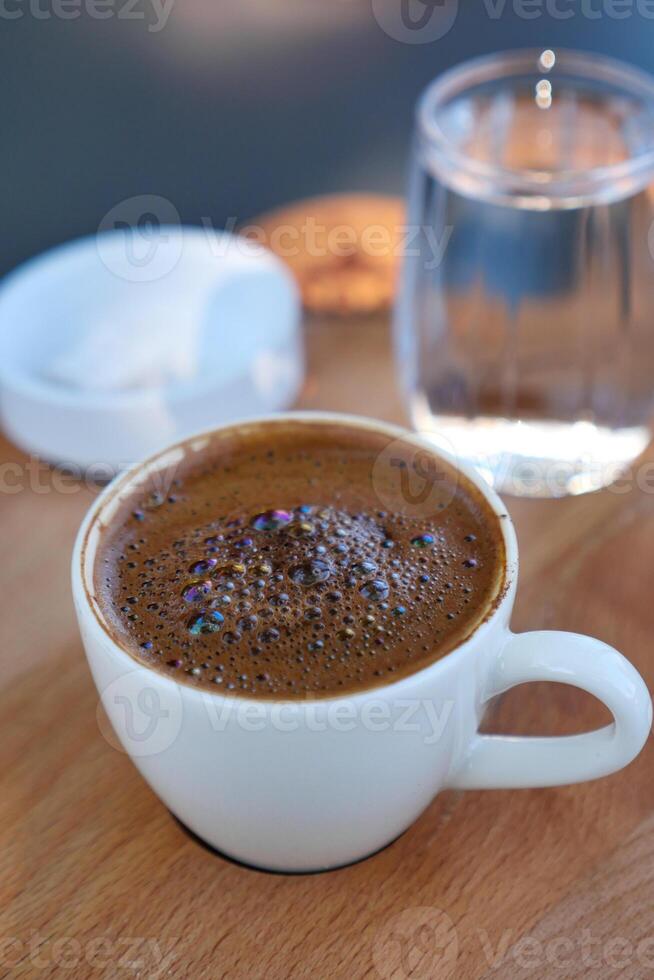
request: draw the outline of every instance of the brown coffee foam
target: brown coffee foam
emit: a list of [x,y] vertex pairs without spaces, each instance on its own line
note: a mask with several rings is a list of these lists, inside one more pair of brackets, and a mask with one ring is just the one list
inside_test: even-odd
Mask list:
[[[372,430],[304,422],[250,426],[217,434],[201,451],[189,452],[180,466],[156,480],[164,501],[149,499],[153,486],[137,487],[116,513],[100,544],[95,565],[95,590],[114,637],[135,659],[186,682],[216,691],[266,698],[325,697],[377,686],[414,672],[453,649],[489,614],[501,589],[504,572],[504,548],[498,520],[477,488],[434,455],[439,470],[424,514],[411,487],[402,486],[394,460],[416,468],[416,446]],[[270,533],[249,527],[253,515],[273,508],[291,510],[305,504],[312,506],[311,514],[296,513],[288,526]],[[225,618],[219,630],[194,637],[187,628],[191,617],[216,608]],[[328,578],[308,586],[294,581],[294,569],[318,560],[329,564]],[[181,593],[194,578],[210,582],[205,599],[188,604]],[[368,597],[360,589],[375,579],[388,585],[388,598]],[[189,565],[209,557],[218,563],[206,576],[190,574]],[[411,544],[412,538],[429,532],[444,540],[424,549]],[[219,571],[233,561],[246,567],[229,577]],[[368,575],[353,567],[367,561],[376,565]],[[219,535],[225,539],[207,547],[205,539]],[[243,538],[252,538],[252,546],[238,547]],[[251,630],[241,621],[256,616]],[[379,470],[392,446],[388,467]],[[260,573],[261,564],[270,565],[270,572]]]

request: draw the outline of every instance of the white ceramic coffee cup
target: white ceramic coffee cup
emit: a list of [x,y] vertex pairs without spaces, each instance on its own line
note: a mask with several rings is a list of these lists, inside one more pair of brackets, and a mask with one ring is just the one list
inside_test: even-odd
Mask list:
[[[619,652],[597,639],[564,632],[512,633],[508,627],[516,589],[518,562],[515,532],[501,500],[472,469],[449,459],[482,493],[499,519],[506,550],[506,587],[493,612],[460,647],[425,668],[386,685],[340,697],[274,702],[201,690],[139,665],[110,635],[94,595],[93,568],[99,535],[120,501],[147,475],[175,464],[188,446],[200,447],[210,437],[206,433],[136,466],[109,485],[93,504],[79,532],[73,555],[73,596],[86,653],[103,706],[124,750],[172,813],[203,840],[233,858],[271,870],[306,871],[339,866],[373,853],[406,830],[441,789],[539,787],[583,781],[610,774],[628,764],[640,752],[651,727],[652,707],[647,688],[637,671]],[[516,685],[542,680],[572,684],[596,696],[612,712],[614,723],[594,732],[564,737],[510,737],[479,734],[478,728],[490,699]],[[434,449],[418,436],[378,422],[349,416],[298,413],[258,421],[264,425],[286,419],[353,426],[414,443],[418,452]]]

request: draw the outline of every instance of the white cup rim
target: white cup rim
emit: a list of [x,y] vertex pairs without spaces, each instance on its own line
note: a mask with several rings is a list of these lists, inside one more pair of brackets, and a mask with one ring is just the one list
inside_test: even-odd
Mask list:
[[[213,426],[183,439],[132,465],[104,488],[91,505],[78,531],[72,553],[72,583],[73,599],[80,610],[90,613],[85,619],[99,643],[110,646],[112,653],[124,662],[125,671],[146,670],[155,675],[158,681],[180,691],[192,698],[215,699],[232,707],[248,704],[263,705],[270,709],[280,705],[311,706],[347,701],[353,703],[399,695],[431,671],[435,675],[447,665],[464,658],[472,646],[485,638],[500,618],[508,621],[516,591],[518,571],[518,551],[515,530],[507,509],[498,495],[468,462],[460,462],[449,453],[430,443],[424,436],[395,425],[363,416],[325,411],[294,411],[245,418],[220,426]],[[90,590],[95,556],[88,559],[91,532],[105,509],[131,490],[132,486],[145,471],[163,468],[164,460],[185,448],[209,439],[219,432],[246,426],[286,422],[333,424],[371,430],[427,449],[466,477],[483,496],[497,517],[505,548],[504,580],[497,598],[489,614],[464,641],[447,653],[423,667],[388,683],[355,691],[313,698],[258,698],[239,692],[227,694],[181,682],[136,660],[113,637],[106,623],[99,604]]]

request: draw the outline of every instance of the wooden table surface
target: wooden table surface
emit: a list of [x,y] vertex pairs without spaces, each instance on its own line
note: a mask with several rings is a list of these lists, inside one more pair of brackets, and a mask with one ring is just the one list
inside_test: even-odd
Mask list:
[[[94,492],[29,459],[6,441],[0,443],[0,585],[0,689],[2,725],[0,976],[87,977],[291,978],[594,977],[654,977],[654,754],[651,742],[627,770],[596,782],[557,789],[442,793],[400,839],[372,858],[345,869],[317,875],[285,876],[245,869],[210,852],[178,826],[123,755],[100,734],[97,699],[77,632],[69,589],[69,559],[75,532]],[[654,600],[650,591],[654,552],[654,496],[635,486],[562,501],[509,501],[520,541],[522,565],[514,628],[558,628],[594,634],[624,651],[654,688]],[[309,338],[311,368],[301,406],[339,409],[405,422],[395,386],[387,337],[380,325],[312,325]],[[522,686],[505,696],[494,713],[493,730],[529,734],[578,732],[606,722],[606,711],[589,696],[559,684]]]

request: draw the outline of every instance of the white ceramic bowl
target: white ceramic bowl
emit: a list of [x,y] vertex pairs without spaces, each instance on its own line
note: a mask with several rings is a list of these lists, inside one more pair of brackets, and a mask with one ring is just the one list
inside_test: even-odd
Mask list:
[[[303,379],[303,356],[300,329],[300,306],[295,284],[283,263],[259,245],[229,234],[200,228],[161,226],[148,241],[133,229],[108,231],[61,246],[23,264],[0,285],[0,413],[6,433],[23,449],[53,462],[114,472],[198,429],[289,407]],[[111,388],[106,372],[129,374],[159,358],[172,364],[177,376],[168,383],[139,385],[137,376],[129,387]],[[67,370],[77,361],[81,385],[63,383],[53,372],[68,355]]]

